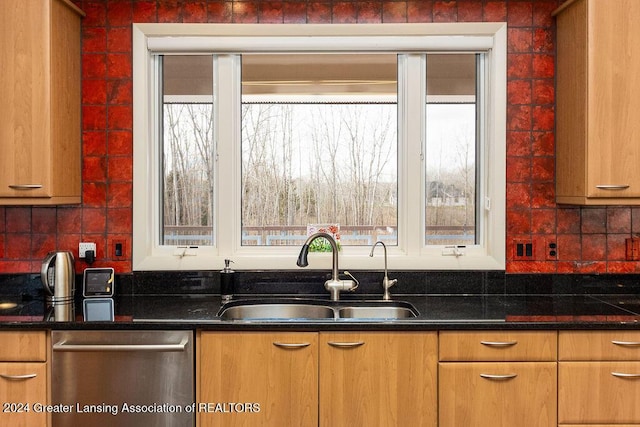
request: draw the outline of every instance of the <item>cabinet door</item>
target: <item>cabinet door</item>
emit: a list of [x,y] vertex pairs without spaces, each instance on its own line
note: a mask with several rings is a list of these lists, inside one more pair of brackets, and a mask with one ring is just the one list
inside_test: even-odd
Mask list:
[[560,362],[558,377],[558,417],[560,423],[610,424],[627,423],[640,423],[640,362]]
[[557,357],[557,333],[553,331],[442,331],[439,337],[439,361],[555,361]]
[[373,333],[320,333],[320,426],[330,427],[375,426],[387,427],[396,426],[436,426],[437,416],[436,390],[437,384],[437,333]]
[[640,331],[628,330],[612,331],[560,331],[558,342],[558,359],[562,361],[612,361],[616,360],[625,361],[640,361]]
[[2,120],[0,124],[0,197],[28,197],[47,196],[49,192],[49,172],[50,152],[48,148],[50,139],[49,85],[50,79],[48,31],[50,27],[47,10],[40,1],[4,0],[0,4],[0,79],[0,116]]
[[556,426],[556,402],[557,368],[555,362],[517,362],[481,363],[439,363],[439,427],[514,427],[531,427]]
[[29,331],[17,330],[15,331],[1,331],[0,334],[0,361],[20,362],[21,361],[46,361],[47,350],[46,335],[46,331]]
[[34,404],[47,405],[47,374],[46,363],[25,363],[1,362],[0,367],[0,402],[3,406],[0,410],[0,425],[16,427],[41,427],[47,425],[47,414],[41,411],[34,411]]
[[199,411],[200,426],[278,426],[317,426],[318,410],[318,333],[216,333],[202,332],[199,346],[199,403],[210,405]]
[[[588,185],[590,196],[601,197],[640,197],[640,124],[637,113],[640,109],[640,33],[637,29],[637,23],[640,18],[640,2],[623,0],[590,0],[589,5],[588,18],[591,26],[590,31],[588,91],[589,101],[588,119],[589,151],[587,158],[589,170]],[[599,185],[630,185],[627,190],[597,190]]]

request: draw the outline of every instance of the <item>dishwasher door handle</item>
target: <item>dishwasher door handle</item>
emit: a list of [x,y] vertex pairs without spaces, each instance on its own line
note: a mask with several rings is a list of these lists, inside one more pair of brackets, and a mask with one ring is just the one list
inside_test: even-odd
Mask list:
[[185,351],[189,338],[185,337],[180,343],[172,344],[68,344],[64,341],[53,344],[53,351],[68,352],[93,352],[97,351],[106,352],[130,352],[134,351],[151,352],[174,352]]

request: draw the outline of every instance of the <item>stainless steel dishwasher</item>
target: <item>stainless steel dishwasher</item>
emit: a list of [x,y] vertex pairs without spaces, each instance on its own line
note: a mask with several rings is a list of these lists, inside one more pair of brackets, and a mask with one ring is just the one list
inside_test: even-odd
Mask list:
[[195,426],[193,407],[195,401],[193,331],[52,331],[52,403],[51,407],[53,427],[97,426],[138,427],[142,426],[171,427]]

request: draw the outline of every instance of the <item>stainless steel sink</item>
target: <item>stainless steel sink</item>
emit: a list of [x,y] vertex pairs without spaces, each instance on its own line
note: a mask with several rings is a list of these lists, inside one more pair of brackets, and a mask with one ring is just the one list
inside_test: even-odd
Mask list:
[[334,320],[338,321],[343,320],[377,321],[410,319],[417,317],[418,313],[413,305],[400,301],[342,301],[338,302],[300,301],[253,301],[235,301],[223,307],[217,315],[223,320],[260,321],[277,321],[288,320],[303,321]]
[[385,306],[351,306],[338,309],[338,314],[339,318],[352,319],[389,320],[395,320],[413,318],[417,316],[417,312],[413,309],[409,307],[389,305]]
[[328,306],[302,303],[273,303],[257,304],[254,303],[250,304],[244,304],[223,308],[219,315],[224,320],[271,320],[294,319],[306,320],[315,319],[332,319],[336,316],[334,309]]

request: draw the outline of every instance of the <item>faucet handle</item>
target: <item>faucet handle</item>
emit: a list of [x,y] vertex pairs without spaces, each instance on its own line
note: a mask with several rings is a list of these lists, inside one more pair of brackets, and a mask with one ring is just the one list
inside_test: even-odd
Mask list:
[[389,289],[393,286],[397,284],[397,279],[392,279],[390,280],[386,275],[383,280],[383,291],[384,289],[383,296],[383,300],[387,301],[391,300],[391,295]]
[[359,284],[359,282],[350,272],[345,270],[344,273],[346,275],[350,277],[355,282],[355,286],[348,290],[350,291],[354,291],[358,288]]
[[388,279],[388,277],[385,277],[383,281],[383,285],[385,289],[388,289],[397,284],[397,279]]

